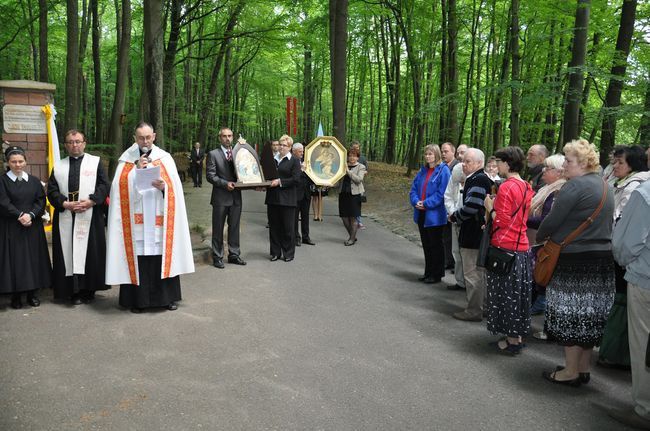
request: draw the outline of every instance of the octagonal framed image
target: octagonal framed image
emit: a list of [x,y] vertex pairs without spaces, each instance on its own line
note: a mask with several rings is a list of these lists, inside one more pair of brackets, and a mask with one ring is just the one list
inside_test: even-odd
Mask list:
[[334,136],[320,136],[315,139],[305,147],[304,155],[305,167],[305,172],[317,186],[333,187],[346,174],[347,160],[347,150]]

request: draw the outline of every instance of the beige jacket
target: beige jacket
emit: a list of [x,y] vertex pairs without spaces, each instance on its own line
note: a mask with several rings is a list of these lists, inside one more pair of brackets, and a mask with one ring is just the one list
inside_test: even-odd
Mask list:
[[[365,191],[363,180],[367,172],[367,170],[363,164],[359,163],[351,169],[349,175],[351,182],[351,195],[359,195],[364,193]],[[343,180],[341,180],[338,186],[339,194],[343,183]]]

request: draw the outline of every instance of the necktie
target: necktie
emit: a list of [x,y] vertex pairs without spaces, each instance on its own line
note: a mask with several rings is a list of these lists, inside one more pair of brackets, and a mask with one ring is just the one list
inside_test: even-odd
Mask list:
[[23,181],[23,179],[22,174],[21,176],[17,176],[17,181],[19,182]]
[[228,161],[232,161],[232,152],[229,148],[226,152],[226,156]]

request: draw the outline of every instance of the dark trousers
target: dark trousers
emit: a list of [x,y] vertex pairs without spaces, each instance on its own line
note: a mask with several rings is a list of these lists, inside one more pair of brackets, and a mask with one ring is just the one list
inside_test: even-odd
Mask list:
[[452,236],[451,223],[448,222],[444,227],[443,225],[442,239],[444,250],[444,259],[445,267],[449,267],[453,268],[455,264],[455,261],[452,254]]
[[192,163],[191,168],[191,173],[194,186],[199,186],[202,184],[203,166],[202,164],[198,164]]
[[[311,196],[307,199],[303,199],[298,201],[296,210],[295,221],[295,237],[298,241],[300,239],[302,233],[302,239],[310,239],[309,230],[310,205],[311,201]],[[300,220],[300,231],[299,228],[299,218]]]
[[296,207],[292,207],[276,205],[267,205],[267,212],[269,223],[270,249],[270,255],[279,257],[284,256],[285,259],[294,258],[295,254],[295,232],[294,228]]
[[418,224],[425,260],[425,268],[424,277],[441,278],[445,276],[445,256],[443,246],[443,234],[444,226],[424,227],[424,212],[422,212],[419,218]]
[[223,245],[224,241],[223,234],[225,222],[228,221],[228,256],[240,256],[240,251],[239,238],[240,220],[242,208],[240,205],[233,205],[231,206],[213,206],[212,219],[212,252],[214,260],[222,260],[224,256]]

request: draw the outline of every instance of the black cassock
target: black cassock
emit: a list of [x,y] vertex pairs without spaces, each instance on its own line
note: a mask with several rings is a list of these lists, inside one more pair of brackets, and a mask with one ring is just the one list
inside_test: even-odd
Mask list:
[[[53,277],[54,298],[67,300],[73,296],[83,293],[109,289],[105,284],[106,239],[103,207],[110,187],[106,173],[101,163],[98,164],[94,193],[90,194],[89,198],[97,203],[92,208],[92,214],[85,266],[85,275],[78,274],[67,277],[61,244],[59,228],[59,214],[65,210],[63,204],[69,197],[62,195],[53,170],[49,179],[48,188],[48,200],[55,210],[52,227]],[[68,191],[79,191],[80,166],[83,156],[78,158],[69,157],[70,163],[68,179]]]
[[[45,193],[39,178],[29,175],[27,181],[14,181],[4,173],[0,177],[0,294],[9,294],[27,292],[50,287],[51,281],[51,268],[46,239],[41,218],[45,209]],[[25,227],[17,220],[21,213],[30,213],[34,215],[31,226]]]

